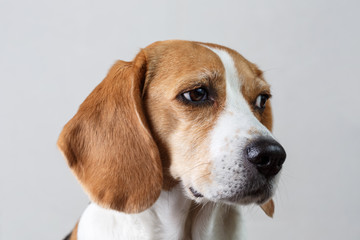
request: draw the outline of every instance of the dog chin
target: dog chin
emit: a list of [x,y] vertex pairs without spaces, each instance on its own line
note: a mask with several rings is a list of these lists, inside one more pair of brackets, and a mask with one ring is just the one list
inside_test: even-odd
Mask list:
[[237,192],[232,196],[220,196],[222,195],[216,196],[208,197],[199,192],[192,187],[185,189],[186,195],[191,199],[198,203],[215,202],[221,202],[226,204],[235,205],[241,205],[256,204],[260,205],[268,201],[273,195],[274,191],[274,187],[270,184],[265,185],[255,190],[245,190]]

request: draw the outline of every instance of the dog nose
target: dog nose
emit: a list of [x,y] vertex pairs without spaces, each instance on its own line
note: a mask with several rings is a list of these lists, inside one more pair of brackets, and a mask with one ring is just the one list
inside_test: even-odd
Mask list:
[[247,145],[245,154],[248,161],[256,166],[257,170],[267,178],[269,178],[277,174],[281,169],[286,157],[286,153],[284,149],[278,142],[271,138],[267,137],[262,137],[254,140]]

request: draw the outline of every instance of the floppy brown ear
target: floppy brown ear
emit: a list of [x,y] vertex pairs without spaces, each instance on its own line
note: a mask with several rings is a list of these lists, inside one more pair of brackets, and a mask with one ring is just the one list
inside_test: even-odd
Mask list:
[[110,70],[107,76],[93,91],[81,105],[75,116],[66,124],[59,137],[58,146],[65,156],[70,167],[92,200],[102,206],[129,213],[141,212],[151,206],[159,196],[162,186],[162,168],[158,149],[152,137],[148,127],[142,106],[141,93],[144,82],[146,70],[146,59],[144,54],[141,50],[133,62],[117,61]]
[[261,205],[260,206],[267,216],[271,217],[272,219],[274,212],[274,207],[275,209],[274,203],[272,199],[269,200],[265,203]]

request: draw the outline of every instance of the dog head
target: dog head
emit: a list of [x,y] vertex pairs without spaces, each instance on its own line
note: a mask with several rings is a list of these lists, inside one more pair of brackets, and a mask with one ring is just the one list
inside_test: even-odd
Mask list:
[[[209,201],[233,204],[266,203],[274,193],[281,168],[285,158],[285,151],[271,134],[272,122],[270,100],[270,88],[258,68],[233,50],[218,45],[174,40],[155,43],[140,51],[132,62],[118,61],[110,70],[107,76],[86,99],[76,114],[65,126],[59,138],[58,145],[65,156],[69,165],[93,201],[103,206],[130,213],[140,212],[151,206],[157,199],[162,189],[167,190],[180,182],[187,196],[200,203]],[[271,201],[264,207],[271,216],[273,205]]]

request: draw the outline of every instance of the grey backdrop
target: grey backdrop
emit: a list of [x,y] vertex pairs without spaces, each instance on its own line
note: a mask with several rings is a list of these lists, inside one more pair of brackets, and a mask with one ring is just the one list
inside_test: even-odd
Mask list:
[[185,39],[219,43],[237,50],[264,70],[267,80],[272,84],[275,125],[274,132],[286,149],[288,154],[278,192],[275,197],[276,211],[274,219],[269,219],[256,207],[244,207],[247,223],[248,239],[360,239],[360,192],[359,188],[360,178],[359,76],[360,32],[359,1],[304,0],[300,1],[277,0],[235,1],[186,0],[168,1],[92,1],[0,0],[0,142],[1,146],[0,189],[0,239],[60,239],[70,230],[88,203],[88,199],[71,173],[56,146],[57,137],[63,126],[75,113],[79,105],[95,86],[102,80],[110,66],[116,59],[131,60],[140,48],[158,40],[173,39]]

